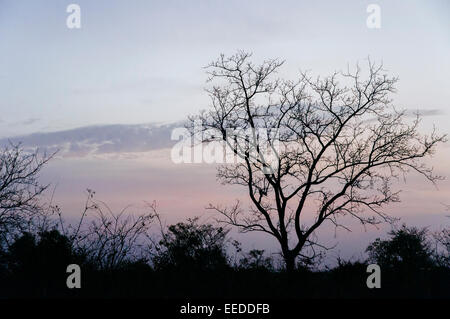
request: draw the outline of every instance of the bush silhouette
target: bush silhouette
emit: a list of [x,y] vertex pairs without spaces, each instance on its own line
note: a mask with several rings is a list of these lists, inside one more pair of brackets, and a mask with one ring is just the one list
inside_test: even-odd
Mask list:
[[81,257],[74,254],[69,240],[66,236],[62,235],[56,230],[52,230],[43,232],[37,235],[26,233],[14,241],[5,254],[6,265],[7,271],[13,281],[13,288],[21,294],[27,292],[32,295],[47,296],[53,293],[60,293],[66,289],[65,283],[67,266],[72,263],[80,263]]
[[[274,265],[274,259],[265,255],[263,250],[252,250],[241,255],[240,259],[231,265],[231,258],[227,253],[229,244],[228,231],[215,225],[199,223],[198,217],[170,226],[163,231],[162,238],[155,246],[156,250],[151,260],[153,267],[146,260],[125,259],[118,267],[105,269],[97,264],[86,255],[80,254],[68,237],[55,230],[35,234],[23,233],[0,255],[0,297],[102,297],[106,298],[123,297],[179,298],[192,297],[296,297],[300,298],[333,297],[351,297],[355,298],[378,297],[448,297],[448,283],[450,274],[448,268],[442,267],[436,262],[435,253],[428,242],[427,230],[404,227],[389,233],[390,237],[385,240],[377,239],[367,248],[369,261],[347,261],[339,259],[337,267],[321,269],[305,268],[289,274]],[[365,280],[367,276],[366,267],[369,262],[377,262],[382,268],[382,289],[374,291],[367,288]],[[81,266],[82,272],[82,289],[67,289],[66,284],[66,267],[73,262]]]
[[369,261],[376,263],[386,269],[409,270],[419,270],[428,269],[433,266],[433,252],[427,239],[427,230],[414,227],[409,228],[404,224],[400,229],[389,232],[390,238],[387,240],[376,239],[373,243],[368,246],[367,251],[369,255]]
[[216,227],[210,224],[198,224],[198,218],[188,219],[187,222],[182,222],[169,226],[167,232],[163,234],[163,238],[156,247],[157,252],[153,259],[155,269],[177,270],[214,270],[225,269],[229,267],[226,251],[226,243],[228,231],[220,227]]
[[258,271],[275,271],[272,258],[264,256],[264,250],[253,249],[248,252],[239,262],[238,268],[247,270]]

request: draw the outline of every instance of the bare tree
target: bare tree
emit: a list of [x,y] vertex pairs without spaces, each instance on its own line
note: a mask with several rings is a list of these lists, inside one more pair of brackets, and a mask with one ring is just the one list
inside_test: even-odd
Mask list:
[[79,221],[74,225],[66,225],[62,219],[62,215],[59,206],[53,206],[55,212],[59,215],[60,221],[60,227],[63,234],[68,237],[75,251],[85,256],[94,265],[100,269],[107,270],[116,269],[128,262],[143,260],[147,257],[145,253],[148,246],[146,242],[149,229],[154,219],[157,215],[156,210],[155,203],[148,204],[148,211],[141,214],[134,214],[127,211],[129,207],[126,207],[115,214],[107,204],[94,198],[95,191],[88,189],[86,202]]
[[39,173],[46,163],[51,159],[53,155],[40,154],[37,150],[32,152],[27,152],[18,144],[11,144],[0,149],[0,244],[7,244],[11,237],[16,231],[20,231],[32,224],[35,219],[44,214],[43,207],[40,202],[40,198],[43,193],[48,187],[48,185],[43,185],[38,181]]
[[[390,95],[395,92],[396,78],[387,76],[382,68],[368,61],[368,71],[365,77],[358,65],[354,72],[336,72],[328,77],[313,79],[306,73],[301,73],[296,81],[283,80],[273,77],[284,62],[277,60],[267,60],[257,66],[250,61],[251,53],[240,52],[230,57],[221,56],[206,68],[213,85],[208,90],[212,105],[210,109],[190,118],[190,133],[200,137],[202,143],[223,142],[239,160],[219,166],[218,177],[222,183],[240,185],[246,188],[252,204],[247,210],[238,202],[232,207],[209,206],[221,214],[223,222],[239,227],[242,232],[262,231],[275,237],[279,243],[288,271],[295,269],[296,258],[304,252],[306,248],[319,244],[313,238],[315,230],[326,221],[345,228],[339,221],[342,215],[351,215],[364,224],[375,224],[392,219],[380,209],[386,204],[399,201],[399,192],[391,190],[392,181],[411,171],[416,171],[433,183],[439,179],[421,160],[433,153],[436,145],[445,140],[445,136],[433,132],[425,136],[418,132],[420,118],[408,119],[405,111],[398,110],[392,106]],[[314,221],[308,224],[304,223],[304,215],[314,212]],[[266,158],[267,149],[276,155],[274,161]]]

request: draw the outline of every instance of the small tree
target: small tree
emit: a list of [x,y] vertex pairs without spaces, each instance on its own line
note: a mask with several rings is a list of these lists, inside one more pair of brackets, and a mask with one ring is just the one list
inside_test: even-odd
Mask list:
[[399,230],[392,230],[389,234],[391,238],[387,240],[382,240],[378,238],[371,244],[368,247],[366,251],[369,253],[369,261],[376,263],[384,269],[411,269],[427,269],[433,265],[433,252],[427,238],[427,230],[415,228],[416,227],[409,228],[404,225]]
[[42,232],[38,234],[24,233],[19,237],[10,245],[5,257],[9,277],[12,281],[8,293],[13,296],[16,294],[29,296],[34,294],[38,296],[45,297],[55,294],[61,294],[68,290],[65,284],[67,275],[66,270],[67,265],[74,263],[80,264],[81,259],[73,252],[69,239],[61,234],[56,230]]
[[228,264],[227,254],[225,249],[228,231],[220,227],[216,227],[210,224],[198,224],[198,218],[188,219],[186,223],[181,222],[174,225],[169,226],[166,233],[163,229],[162,238],[157,245],[155,244],[156,253],[153,259],[154,265],[156,269],[170,269],[174,270],[179,269],[188,270],[215,270],[227,268]]
[[[391,103],[390,94],[395,92],[396,78],[387,76],[381,67],[369,62],[367,78],[363,78],[359,67],[353,72],[334,73],[330,76],[314,80],[305,73],[301,73],[296,81],[278,79],[273,76],[284,63],[278,60],[268,60],[257,66],[250,61],[251,53],[240,52],[230,57],[222,56],[207,67],[213,85],[208,91],[212,104],[210,109],[190,118],[189,131],[195,136],[200,136],[203,143],[217,142],[225,143],[228,149],[239,160],[221,166],[218,171],[218,178],[222,183],[240,185],[246,188],[252,204],[250,208],[244,210],[239,202],[232,207],[210,206],[223,216],[223,222],[239,227],[242,232],[257,231],[268,233],[278,241],[288,270],[294,269],[297,256],[304,253],[306,248],[316,244],[312,236],[319,226],[328,221],[342,227],[340,216],[351,215],[363,224],[375,224],[392,219],[380,209],[386,204],[399,201],[398,192],[392,190],[391,184],[394,179],[412,170],[419,173],[432,182],[440,179],[420,160],[432,154],[437,144],[445,140],[445,136],[436,134],[422,135],[418,130],[420,120],[418,116],[410,122],[406,117],[406,112],[395,109]],[[308,224],[304,222],[306,213],[315,213],[314,221]],[[268,160],[267,150],[276,155]]]

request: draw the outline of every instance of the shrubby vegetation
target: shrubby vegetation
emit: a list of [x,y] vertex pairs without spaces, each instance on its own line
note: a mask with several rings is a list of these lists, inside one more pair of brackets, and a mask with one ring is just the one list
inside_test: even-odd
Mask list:
[[220,227],[215,227],[210,224],[198,224],[198,218],[193,219],[188,219],[186,223],[181,222],[168,227],[167,232],[163,232],[163,237],[155,247],[156,251],[152,260],[155,270],[173,270],[185,272],[193,270],[194,271],[223,270],[229,267],[226,249],[227,231]]
[[[136,247],[109,244],[107,250],[102,243],[114,243],[117,234],[104,232],[99,242],[98,235],[83,237],[84,245],[80,247],[77,238],[63,234],[58,227],[37,233],[26,232],[16,237],[10,246],[2,250],[0,261],[0,297],[68,297],[72,296],[83,297],[235,297],[393,297],[440,297],[449,296],[448,286],[450,275],[448,264],[443,264],[442,260],[448,259],[448,250],[436,250],[432,244],[434,237],[425,229],[411,228],[404,226],[390,232],[387,239],[377,239],[367,247],[368,259],[363,261],[346,261],[338,258],[336,267],[319,270],[318,265],[302,266],[293,272],[287,272],[278,266],[276,260],[261,250],[242,251],[239,244],[229,238],[227,230],[212,224],[201,224],[197,218],[163,228],[159,240],[152,239],[149,244]],[[378,263],[382,270],[382,289],[369,290],[366,286],[366,268],[369,263]],[[66,286],[66,266],[73,263],[80,265],[82,272],[82,289],[69,290]],[[130,242],[129,236],[133,237],[135,232],[129,231],[119,242]],[[91,225],[97,225],[98,221],[93,221]],[[448,232],[441,234],[448,236]]]

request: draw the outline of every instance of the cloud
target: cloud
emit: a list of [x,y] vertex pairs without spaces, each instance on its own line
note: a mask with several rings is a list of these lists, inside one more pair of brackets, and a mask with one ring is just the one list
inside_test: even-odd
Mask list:
[[83,157],[89,155],[120,153],[145,152],[153,150],[168,148],[175,144],[176,141],[171,140],[171,133],[174,128],[183,126],[183,123],[160,124],[145,124],[125,125],[121,124],[88,126],[67,130],[45,133],[37,133],[9,138],[4,138],[0,139],[0,145],[4,145],[10,142],[16,143],[20,142],[24,148],[29,149],[38,148],[45,151],[50,152],[58,151],[58,156],[71,157]]

